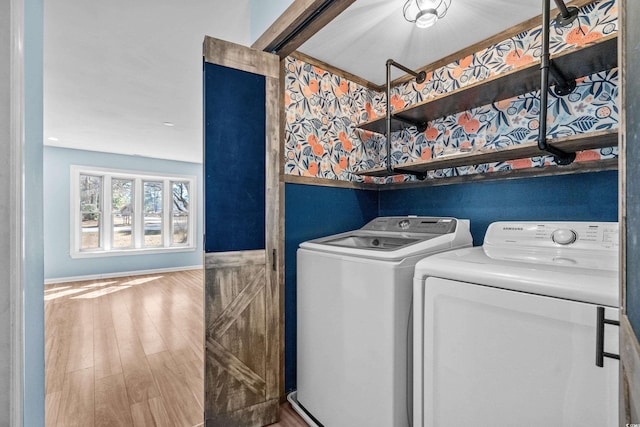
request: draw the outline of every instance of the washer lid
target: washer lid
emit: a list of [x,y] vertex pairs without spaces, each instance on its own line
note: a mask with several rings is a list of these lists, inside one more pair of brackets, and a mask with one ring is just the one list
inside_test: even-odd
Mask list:
[[469,221],[452,218],[426,217],[408,217],[380,217],[373,220],[360,229],[308,241],[301,244],[299,248],[337,254],[393,261],[399,260],[413,255],[433,253],[452,248],[471,246],[472,238],[469,229]]
[[322,239],[315,240],[315,242],[333,246],[339,246],[351,248],[368,249],[387,251],[396,250],[401,248],[419,242],[424,238],[392,235],[383,235],[380,233],[370,233],[355,231],[346,235],[332,236]]
[[421,280],[430,276],[553,297],[614,307],[619,307],[618,256],[617,251],[570,251],[559,249],[544,250],[509,248],[476,247],[457,250],[434,255],[424,259],[417,263],[415,270],[415,278]]

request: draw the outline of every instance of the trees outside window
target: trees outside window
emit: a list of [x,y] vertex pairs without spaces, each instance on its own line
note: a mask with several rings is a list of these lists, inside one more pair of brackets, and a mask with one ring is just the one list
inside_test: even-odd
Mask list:
[[151,251],[170,251],[195,249],[193,208],[194,202],[191,197],[197,179],[192,176],[164,176],[141,172],[125,171],[73,166],[71,170],[72,192],[72,257],[115,255],[125,253],[147,253]]

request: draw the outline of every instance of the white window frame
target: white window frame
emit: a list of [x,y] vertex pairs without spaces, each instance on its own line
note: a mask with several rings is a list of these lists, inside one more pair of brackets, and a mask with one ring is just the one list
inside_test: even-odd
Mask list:
[[[133,254],[145,254],[195,251],[195,246],[197,177],[192,175],[170,175],[128,170],[123,170],[75,165],[71,165],[70,170],[70,258],[84,258],[117,256]],[[80,179],[80,175],[90,175],[102,177],[102,184],[101,195],[102,199],[100,216],[102,220],[100,231],[101,248],[81,250]],[[133,248],[112,248],[113,217],[112,206],[112,178],[133,180],[133,198],[134,210],[131,218],[133,238]],[[144,247],[144,236],[143,185],[145,181],[163,182],[162,219],[162,229],[163,247]],[[172,244],[173,212],[173,188],[172,183],[177,181],[189,183],[189,207],[188,234],[186,243],[178,244]]]

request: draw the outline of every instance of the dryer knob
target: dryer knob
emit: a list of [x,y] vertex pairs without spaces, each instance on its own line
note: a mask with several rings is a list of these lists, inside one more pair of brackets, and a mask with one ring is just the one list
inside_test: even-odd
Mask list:
[[563,245],[568,245],[574,243],[577,239],[577,235],[575,231],[570,229],[556,229],[552,234],[552,240],[556,243]]

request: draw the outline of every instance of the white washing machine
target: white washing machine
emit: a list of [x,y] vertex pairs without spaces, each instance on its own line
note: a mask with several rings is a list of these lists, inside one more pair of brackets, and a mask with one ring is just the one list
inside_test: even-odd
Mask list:
[[421,261],[416,265],[414,283],[414,427],[472,426],[477,427],[537,426],[571,427],[618,427],[618,392],[619,248],[617,223],[555,222],[499,222],[489,225],[483,246],[438,254]]
[[407,380],[411,366],[407,359],[412,353],[406,348],[410,339],[410,315],[413,274],[415,263],[429,254],[457,248],[468,247],[472,244],[468,220],[426,217],[379,217],[357,230],[302,243],[297,253],[297,393],[289,398],[295,409],[311,424],[333,427],[401,427],[409,425],[411,384]]

